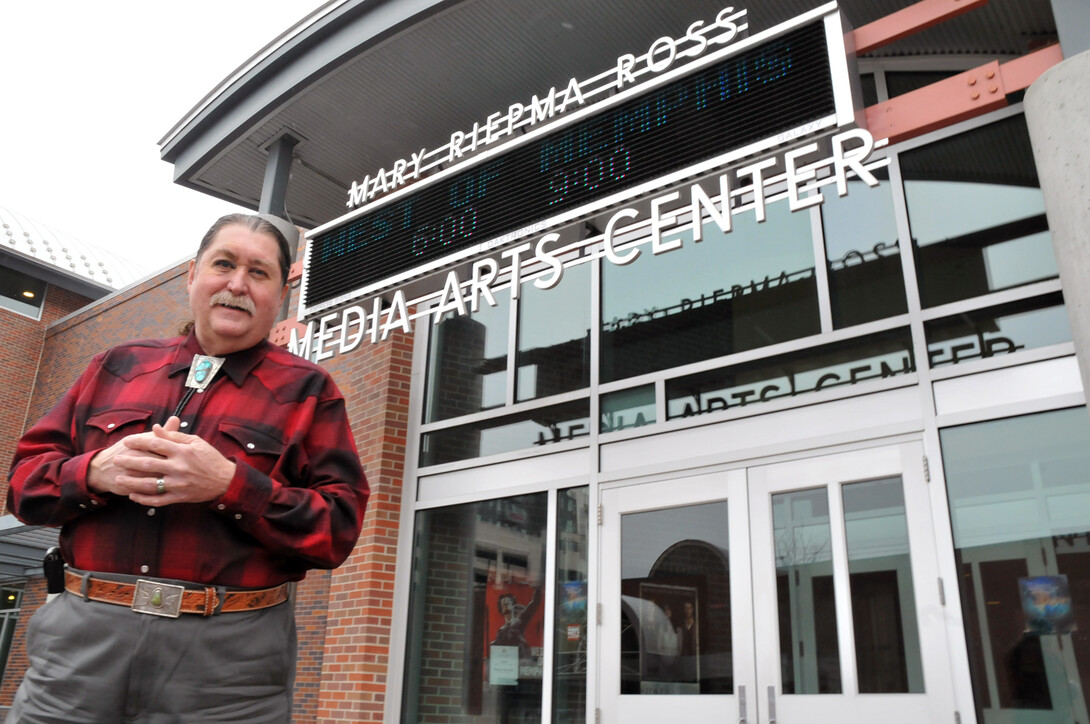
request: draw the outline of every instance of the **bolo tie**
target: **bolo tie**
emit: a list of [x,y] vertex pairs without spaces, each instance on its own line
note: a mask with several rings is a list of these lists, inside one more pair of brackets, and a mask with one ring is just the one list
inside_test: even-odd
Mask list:
[[186,390],[184,395],[172,414],[172,416],[180,417],[181,413],[192,396],[195,392],[207,389],[224,363],[226,358],[195,354],[185,384]]

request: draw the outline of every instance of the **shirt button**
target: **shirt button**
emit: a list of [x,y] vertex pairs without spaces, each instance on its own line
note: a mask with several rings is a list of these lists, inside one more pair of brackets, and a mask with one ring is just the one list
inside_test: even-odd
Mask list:
[[100,501],[92,499],[90,503],[94,506],[96,506],[100,503],[98,502]]
[[203,388],[198,388],[197,391],[198,394],[203,394],[205,391],[205,389]]
[[115,427],[115,423],[111,423],[107,424],[107,429],[111,429]]
[[142,573],[148,573],[150,569],[149,570],[149,566],[145,565],[141,565],[140,570]]
[[189,423],[187,422],[181,422],[180,426],[181,428],[185,428],[188,427]]
[[147,515],[149,516],[153,516],[156,514],[156,510],[154,508],[150,508],[149,510],[148,508]]
[[88,505],[80,503],[79,506],[80,508],[85,509],[88,507],[86,506]]
[[246,444],[247,449],[251,449],[251,450],[255,448],[255,444],[251,442]]
[[242,515],[240,514],[235,514],[234,518],[237,520],[241,520],[242,519]]
[[217,505],[217,509],[223,511],[221,510],[225,510],[225,504],[221,504],[223,503]]

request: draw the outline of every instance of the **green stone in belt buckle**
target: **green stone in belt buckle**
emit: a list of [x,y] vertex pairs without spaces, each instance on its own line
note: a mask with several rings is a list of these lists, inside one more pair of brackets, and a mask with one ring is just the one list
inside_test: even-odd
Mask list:
[[135,612],[175,618],[179,617],[185,587],[143,579],[139,579],[136,584],[132,607]]

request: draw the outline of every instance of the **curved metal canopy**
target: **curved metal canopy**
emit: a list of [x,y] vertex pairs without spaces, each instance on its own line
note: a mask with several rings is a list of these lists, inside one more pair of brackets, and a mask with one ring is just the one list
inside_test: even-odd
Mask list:
[[[255,209],[260,198],[269,145],[286,132],[297,139],[286,201],[287,215],[300,226],[311,227],[342,215],[351,183],[421,149],[444,145],[452,133],[528,97],[613,68],[621,54],[643,54],[658,37],[681,36],[695,20],[712,21],[725,6],[723,0],[555,0],[516,3],[511,0],[338,0],[325,4],[273,42],[216,88],[160,141],[162,159],[174,164],[176,182]],[[1057,36],[1049,3],[1038,0],[998,0],[878,50],[868,57],[917,59],[980,57],[990,59],[1019,56]],[[818,0],[763,0],[746,5],[751,34],[825,4]],[[840,8],[856,28],[913,4],[907,0],[842,0]]]

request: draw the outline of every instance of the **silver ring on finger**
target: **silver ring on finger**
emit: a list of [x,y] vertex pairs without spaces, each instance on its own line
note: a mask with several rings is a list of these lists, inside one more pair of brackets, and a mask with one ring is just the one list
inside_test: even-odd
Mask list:
[[166,487],[164,478],[161,477],[156,480],[156,490],[157,494],[161,495],[166,492]]

